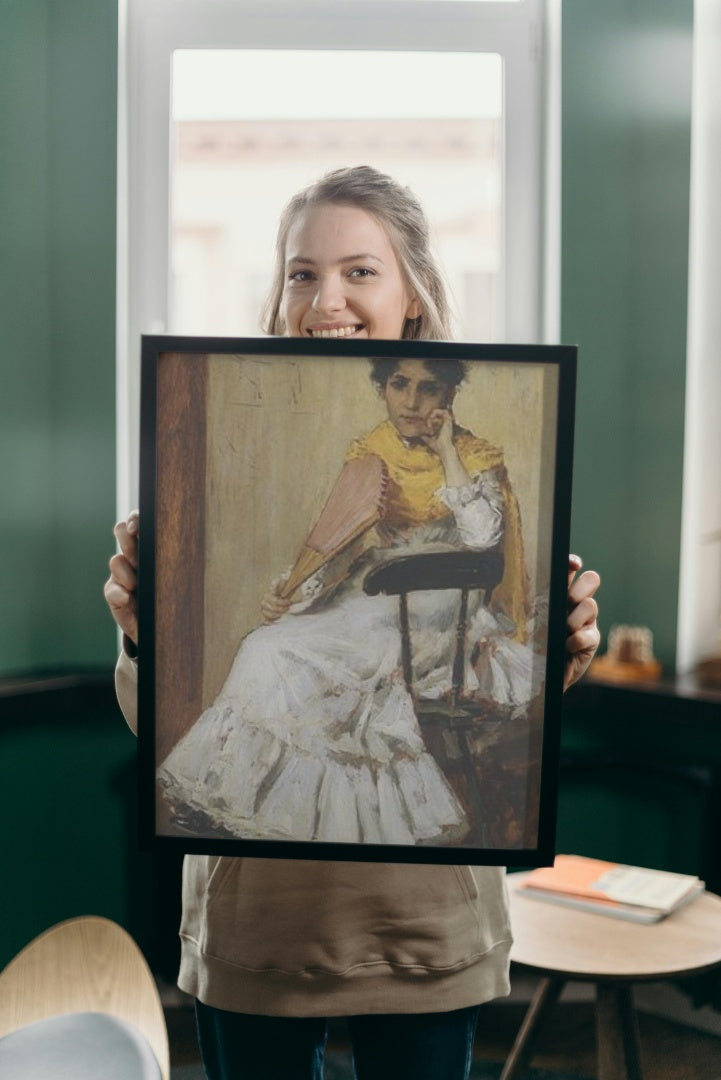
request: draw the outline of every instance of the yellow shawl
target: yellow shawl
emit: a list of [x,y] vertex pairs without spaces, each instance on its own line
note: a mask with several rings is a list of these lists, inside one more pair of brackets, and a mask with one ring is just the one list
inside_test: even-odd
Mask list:
[[[435,521],[449,515],[449,508],[436,494],[445,484],[444,472],[439,456],[422,442],[406,442],[389,420],[379,425],[365,437],[352,442],[346,455],[346,460],[356,459],[372,453],[377,455],[386,463],[389,479],[383,520],[393,527],[401,530]],[[516,625],[515,638],[525,640],[529,608],[528,587],[524,561],[521,522],[518,504],[508,479],[501,450],[465,429],[456,426],[453,440],[463,465],[471,477],[490,469],[495,469],[501,485],[504,504],[504,577],[494,592],[492,608],[506,613]]]

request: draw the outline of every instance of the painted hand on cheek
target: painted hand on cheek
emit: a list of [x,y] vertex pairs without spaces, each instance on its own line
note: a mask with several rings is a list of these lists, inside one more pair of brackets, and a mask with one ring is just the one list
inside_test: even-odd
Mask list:
[[453,444],[453,416],[450,409],[436,409],[427,417],[427,432],[420,437],[430,448],[440,455],[445,451],[451,448]]

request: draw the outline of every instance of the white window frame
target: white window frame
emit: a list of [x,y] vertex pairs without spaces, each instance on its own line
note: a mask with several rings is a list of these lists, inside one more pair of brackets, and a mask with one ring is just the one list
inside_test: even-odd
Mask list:
[[498,52],[504,59],[505,174],[504,229],[506,309],[504,341],[557,341],[559,321],[560,242],[559,180],[560,174],[560,0],[471,0],[302,0],[119,0],[117,346],[117,413],[118,513],[123,516],[137,501],[139,426],[139,358],[141,333],[165,333],[168,313],[171,62],[175,49],[334,49]]
[[718,137],[721,114],[718,90],[718,71],[721,58],[721,0],[696,0],[694,12],[688,312],[682,524],[678,608],[676,673],[686,675],[701,661],[720,654],[721,648],[721,486],[719,472],[721,465],[721,432],[718,419],[718,404],[721,399],[721,370],[718,347],[721,325],[718,291],[721,286],[721,257],[718,240],[721,218],[717,186],[721,178],[721,148]]

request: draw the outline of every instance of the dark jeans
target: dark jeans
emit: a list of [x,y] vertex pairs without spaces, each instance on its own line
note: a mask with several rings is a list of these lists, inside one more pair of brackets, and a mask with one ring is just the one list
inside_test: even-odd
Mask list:
[[[326,1018],[294,1018],[259,1016],[224,1011],[195,1002],[201,1053],[208,1080],[321,1080],[327,1032]],[[366,1015],[348,1017],[356,1080],[467,1080],[471,1064],[474,1033],[479,1011],[478,1006],[449,1012],[422,1014]]]

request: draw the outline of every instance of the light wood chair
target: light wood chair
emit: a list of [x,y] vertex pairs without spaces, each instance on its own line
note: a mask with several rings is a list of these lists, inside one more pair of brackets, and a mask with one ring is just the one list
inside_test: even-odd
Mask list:
[[0,1049],[4,1038],[36,1022],[74,1015],[101,1014],[128,1026],[146,1040],[157,1062],[162,1080],[169,1080],[170,1071],[168,1039],[163,1009],[152,974],[140,950],[128,933],[110,919],[94,916],[83,916],[57,924],[34,939],[0,972]]

